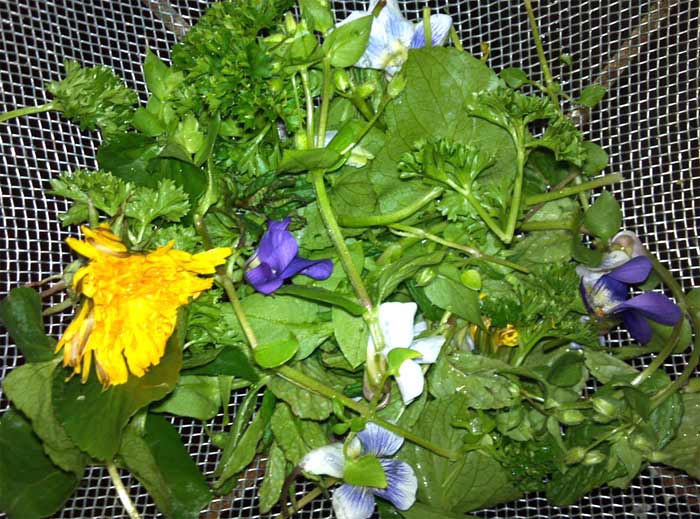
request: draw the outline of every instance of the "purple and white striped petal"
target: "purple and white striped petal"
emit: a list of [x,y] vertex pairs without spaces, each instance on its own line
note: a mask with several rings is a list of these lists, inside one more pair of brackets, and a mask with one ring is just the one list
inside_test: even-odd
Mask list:
[[618,306],[614,309],[613,313],[632,312],[665,325],[672,325],[678,322],[682,316],[682,312],[680,308],[666,296],[660,293],[654,292],[649,292],[634,297]]
[[394,454],[400,449],[404,442],[403,438],[369,421],[363,430],[357,434],[361,442],[364,454],[369,454],[382,457],[390,456]]
[[299,467],[305,472],[317,475],[327,475],[338,478],[342,478],[344,470],[345,462],[343,447],[343,443],[334,443],[313,450],[306,454],[299,463]]
[[[441,14],[435,14],[430,17],[431,35],[431,42],[432,46],[441,46],[446,42],[452,23],[452,19],[449,15]],[[421,48],[425,46],[425,32],[423,22],[419,21],[410,43],[410,48]]]
[[372,515],[375,505],[375,499],[372,489],[365,487],[359,487],[347,484],[343,484],[334,491],[332,499],[333,508],[337,519],[368,519]]
[[416,500],[417,484],[417,479],[412,467],[406,463],[400,460],[379,460],[384,468],[388,486],[384,489],[374,489],[375,495],[391,502],[398,510],[406,510],[412,506]]

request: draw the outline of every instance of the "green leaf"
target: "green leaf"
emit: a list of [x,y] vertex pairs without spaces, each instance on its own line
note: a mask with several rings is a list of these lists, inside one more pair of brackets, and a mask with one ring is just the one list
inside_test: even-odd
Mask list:
[[77,487],[78,479],[74,473],[65,472],[54,465],[45,453],[39,440],[35,435],[28,421],[17,411],[10,409],[4,413],[0,422],[0,511],[5,512],[10,519],[37,519],[50,516],[60,508]]
[[114,138],[100,146],[97,153],[97,159],[100,170],[112,173],[115,176],[127,182],[131,182],[137,185],[144,185],[155,188],[155,184],[150,184],[145,172],[149,161],[157,156],[162,147],[153,139],[137,133],[127,133]]
[[264,514],[268,513],[280,498],[286,474],[286,461],[283,452],[274,441],[270,446],[264,479],[259,489],[258,496],[260,513]]
[[234,449],[230,451],[230,454],[224,452],[220,461],[216,468],[215,473],[219,477],[215,484],[215,488],[221,488],[227,481],[245,468],[254,458],[257,450],[257,446],[271,417],[274,406],[275,400],[271,393],[266,392],[261,407],[255,415],[252,421],[237,443]]
[[354,459],[346,459],[343,475],[343,478],[346,483],[357,486],[367,486],[379,488],[387,488],[387,478],[383,467],[378,458],[372,455],[367,455]]
[[513,67],[509,67],[500,72],[499,76],[508,84],[508,86],[514,89],[518,89],[523,85],[529,83],[529,79],[526,73],[522,70],[518,68]]
[[270,424],[276,443],[283,452],[287,460],[294,465],[298,464],[304,455],[314,449],[322,447],[328,443],[327,437],[322,427],[315,421],[298,419],[291,411],[288,405],[284,403],[278,403],[272,416]]
[[208,420],[216,416],[222,405],[218,378],[209,376],[181,375],[172,392],[162,401],[152,408],[152,411],[159,413],[169,413],[174,415],[195,418],[201,420]]
[[398,375],[400,367],[405,361],[419,358],[422,356],[418,351],[407,348],[395,348],[388,352],[387,359],[388,373],[392,375]]
[[607,167],[609,160],[608,154],[606,152],[602,147],[597,144],[590,141],[584,141],[583,146],[586,151],[586,159],[582,167],[583,173],[589,176],[593,176],[601,172]]
[[166,517],[182,519],[199,517],[200,510],[210,502],[212,495],[206,480],[187,451],[177,430],[164,418],[158,415],[148,414],[146,418],[143,432],[133,422],[126,428],[118,454],[121,461],[132,474],[144,485],[158,508]]
[[183,79],[183,72],[175,72],[159,59],[158,56],[149,49],[147,49],[146,57],[144,63],[143,69],[144,75],[149,91],[156,97],[161,100],[166,100]]
[[633,448],[627,438],[622,438],[613,444],[610,451],[611,456],[616,456],[619,461],[626,470],[626,474],[613,480],[608,482],[610,486],[618,488],[627,488],[632,480],[637,477],[642,467],[643,457],[641,452]]
[[217,355],[209,362],[203,365],[189,369],[185,373],[189,375],[201,375],[213,377],[225,375],[230,376],[235,376],[253,382],[257,382],[260,377],[247,355],[238,346],[225,346],[219,350]]
[[177,186],[173,180],[169,179],[159,181],[157,189],[141,187],[135,189],[126,206],[125,211],[126,216],[137,220],[146,225],[159,218],[172,222],[177,222],[188,213],[190,206],[188,196],[181,186]]
[[332,308],[332,321],[334,329],[334,335],[340,349],[350,365],[353,369],[358,367],[365,360],[369,331],[363,319],[359,317],[351,315],[345,311],[338,308]]
[[634,387],[628,386],[623,388],[624,399],[635,413],[644,420],[648,420],[651,410],[651,402],[650,397],[640,390]]
[[606,384],[612,380],[636,375],[639,372],[625,362],[617,359],[608,353],[586,349],[584,352],[586,366],[593,376],[599,381]]
[[324,288],[318,287],[299,285],[284,285],[274,293],[277,295],[290,295],[313,301],[329,304],[342,309],[355,316],[361,316],[365,310],[362,306],[346,296]]
[[318,31],[324,33],[334,26],[333,17],[328,0],[299,0],[299,6],[301,10],[303,18],[311,30]]
[[166,128],[159,118],[144,107],[140,107],[135,111],[132,123],[134,127],[148,137],[157,137],[165,133]]
[[355,64],[360,58],[367,47],[374,18],[373,16],[365,16],[336,28],[333,32],[328,35],[322,46],[333,67],[342,68],[349,67]]
[[583,374],[583,357],[579,352],[569,351],[560,356],[554,361],[549,369],[548,380],[551,384],[562,387],[569,387],[579,383]]
[[293,149],[285,150],[283,154],[282,159],[277,169],[280,172],[297,173],[315,170],[331,170],[340,162],[342,158],[340,154],[328,148],[316,148],[318,149],[301,150]]
[[700,393],[684,393],[682,397],[683,407],[685,411],[679,428],[675,436],[662,451],[664,456],[663,463],[667,465],[684,471],[696,479],[700,479]]
[[[257,293],[243,299],[242,304],[251,325],[256,330],[260,344],[271,343],[280,340],[287,340],[290,333],[294,335],[300,344],[297,359],[306,358],[324,341],[332,334],[332,324],[320,315],[325,308],[313,302],[286,295],[268,297]],[[234,319],[233,326],[239,330],[240,325]]]
[[[464,454],[458,461],[451,461],[414,444],[406,442],[402,450],[401,457],[419,471],[417,499],[421,503],[432,508],[460,514],[466,511],[482,508],[517,498],[521,493],[511,482],[509,473],[493,458],[479,451],[471,451]],[[451,424],[465,412],[468,406],[461,394],[432,401],[427,404],[412,432],[433,443],[447,449],[459,450],[463,445],[464,430],[454,428]]]
[[391,295],[402,282],[416,275],[423,267],[440,263],[444,256],[444,252],[437,251],[432,253],[415,256],[409,256],[403,257],[397,261],[390,262],[372,274],[374,290],[377,295],[377,304]]
[[64,226],[88,221],[90,204],[109,216],[113,216],[120,211],[132,191],[132,187],[121,179],[109,173],[101,171],[77,170],[64,173],[59,177],[50,181],[52,189],[51,193],[74,201],[68,212],[61,215],[61,221]]
[[479,293],[466,287],[460,283],[454,281],[442,275],[438,275],[436,279],[425,288],[425,293],[432,303],[441,308],[448,310],[471,323],[481,324],[481,316],[479,298]]
[[619,203],[612,194],[605,190],[600,193],[600,194],[592,206],[586,212],[584,216],[584,224],[589,231],[593,233],[596,237],[606,240],[610,238],[619,231],[622,223],[622,213]]
[[27,287],[19,287],[11,290],[10,294],[0,302],[0,319],[21,352],[29,362],[49,361],[54,357],[55,341],[45,334],[43,322],[41,296],[34,290]]
[[31,421],[35,433],[42,440],[44,449],[54,464],[66,471],[71,472],[80,477],[89,461],[88,456],[80,450],[70,438],[57,420],[51,403],[52,387],[52,378],[59,361],[55,360],[39,363],[29,363],[14,369],[8,374],[3,383],[3,389],[7,398]]
[[574,504],[578,499],[598,487],[625,474],[625,468],[619,464],[610,469],[604,464],[587,465],[583,464],[578,464],[568,469],[566,473],[555,472],[553,478],[547,485],[546,494],[548,499],[557,506],[566,506]]
[[597,85],[593,84],[595,85],[590,85],[584,88],[579,99],[577,99],[577,103],[581,105],[589,107],[593,107],[597,105],[604,97],[607,91],[607,88],[601,85]]
[[[401,516],[406,519],[477,519],[477,516],[467,515],[459,513],[451,513],[435,508],[431,507],[420,502],[417,502],[406,511],[401,511]],[[381,519],[384,519],[383,514]]]
[[262,343],[258,347],[254,349],[253,354],[256,361],[262,368],[274,368],[282,365],[292,359],[299,349],[299,341],[291,334],[285,339],[281,339],[266,343]]
[[518,390],[510,380],[499,374],[495,368],[489,365],[489,359],[476,354],[464,353],[458,353],[441,357],[429,374],[429,392],[437,398],[446,398],[457,393],[463,395],[464,401],[468,406],[474,409],[500,409],[514,405],[518,400]]
[[171,337],[163,357],[159,363],[151,368],[143,377],[130,376],[126,383],[104,389],[93,373],[83,385],[78,376],[66,381],[66,371],[58,369],[54,375],[52,389],[52,399],[55,414],[69,436],[80,448],[98,460],[111,460],[119,447],[123,430],[130,418],[139,410],[151,402],[161,399],[173,389],[177,381],[182,361],[182,343]]

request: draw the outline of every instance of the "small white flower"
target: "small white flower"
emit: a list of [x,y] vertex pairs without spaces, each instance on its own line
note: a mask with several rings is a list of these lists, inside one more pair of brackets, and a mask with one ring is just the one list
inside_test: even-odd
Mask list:
[[[421,321],[414,324],[414,320],[417,309],[416,303],[387,302],[380,305],[379,310],[379,325],[385,339],[385,347],[381,353],[385,358],[392,349],[399,348],[409,348],[421,354],[421,358],[405,360],[400,366],[396,380],[405,405],[411,402],[423,392],[425,383],[421,364],[429,364],[435,362],[445,341],[443,336],[433,336],[415,339],[427,329],[425,322]],[[374,344],[370,336],[368,343],[368,352],[374,351]]]
[[[364,53],[355,66],[362,68],[368,68],[384,70],[390,75],[396,74],[407,58],[409,49],[425,47],[425,33],[422,21],[416,24],[409,21],[404,18],[398,6],[397,0],[387,0],[386,4],[373,22],[368,46]],[[432,46],[440,46],[446,42],[452,23],[451,17],[443,14],[436,14],[430,16],[431,36]],[[366,11],[354,11],[344,20],[338,23],[338,26],[371,14],[377,5],[379,0],[372,0]]]

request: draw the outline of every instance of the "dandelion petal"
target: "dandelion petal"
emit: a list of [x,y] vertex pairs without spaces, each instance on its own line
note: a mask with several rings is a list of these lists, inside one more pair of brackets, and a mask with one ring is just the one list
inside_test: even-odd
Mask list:
[[358,433],[363,449],[364,454],[370,454],[381,457],[384,456],[390,456],[396,453],[400,448],[404,442],[403,438],[369,421],[366,425],[364,430]]
[[387,481],[387,488],[374,490],[375,495],[387,500],[400,510],[406,510],[414,504],[416,498],[417,486],[417,479],[412,467],[406,463],[400,460],[386,460],[379,460],[385,470]]
[[372,515],[375,505],[375,500],[372,492],[369,488],[352,486],[348,484],[343,484],[334,491],[332,500],[333,506],[337,519],[368,519]]

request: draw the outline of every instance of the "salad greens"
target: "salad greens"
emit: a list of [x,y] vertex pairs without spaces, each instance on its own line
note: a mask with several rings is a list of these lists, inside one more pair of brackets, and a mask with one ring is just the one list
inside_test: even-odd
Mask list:
[[[559,97],[592,108],[606,95],[602,85],[587,86],[577,98],[565,93],[549,72],[529,0],[525,1],[544,75],[541,82],[512,66],[499,72],[463,50],[449,15],[424,10],[422,20],[406,21],[395,0],[380,1],[337,21],[328,0],[241,0],[215,3],[173,51],[169,65],[149,49],[142,66],[150,96],[145,104],[108,69],[65,62],[65,80],[47,84],[51,103],[0,115],[0,120],[51,110],[102,136],[97,171],[71,170],[51,179],[51,193],[72,203],[60,219],[64,226],[82,225],[84,240],[68,239],[80,257],[60,275],[66,301],[46,314],[74,306],[77,316],[58,343],[44,332],[41,295],[30,287],[16,287],[0,304],[0,317],[25,360],[2,383],[12,407],[0,417],[0,511],[21,519],[47,517],[60,509],[89,465],[105,465],[129,516],[140,517],[120,479],[119,469],[129,471],[144,485],[165,517],[195,517],[215,496],[231,492],[248,466],[264,459],[264,477],[258,483],[258,511],[291,514],[330,489],[337,517],[367,519],[378,507],[381,517],[455,517],[542,490],[553,505],[568,506],[602,484],[625,489],[649,463],[664,463],[698,477],[700,385],[693,375],[699,360],[700,291],[686,293],[632,232],[622,230],[622,209],[611,193],[602,189],[590,204],[590,191],[621,180],[618,174],[602,175],[609,157],[563,113]],[[173,417],[201,422],[220,454],[214,473],[202,474],[171,423]],[[600,337],[621,324],[638,344],[608,347]],[[688,353],[686,369],[672,379],[662,368],[670,355]],[[302,476],[315,484],[302,499],[293,499],[293,483]],[[232,393],[244,390],[246,396],[231,410]]]

